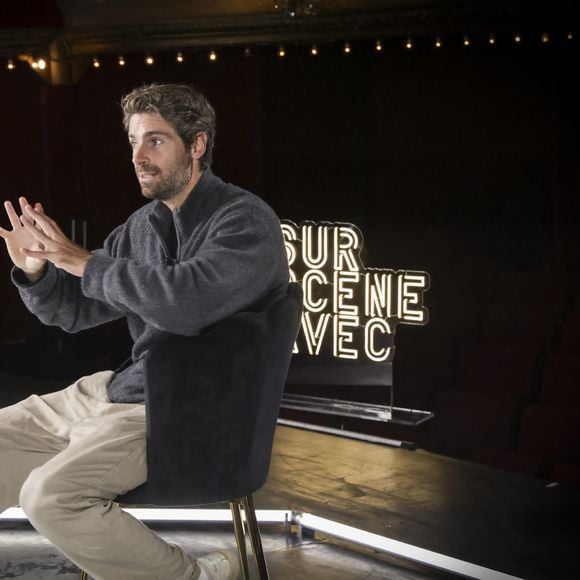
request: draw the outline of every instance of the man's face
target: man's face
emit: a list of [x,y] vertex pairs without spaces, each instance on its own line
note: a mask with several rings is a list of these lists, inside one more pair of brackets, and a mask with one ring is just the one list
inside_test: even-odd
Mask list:
[[161,116],[149,113],[137,113],[130,118],[128,135],[132,151],[132,160],[143,195],[150,199],[158,199],[165,202],[171,207],[189,193],[193,170],[193,159],[191,153],[185,147],[183,142],[172,126]]

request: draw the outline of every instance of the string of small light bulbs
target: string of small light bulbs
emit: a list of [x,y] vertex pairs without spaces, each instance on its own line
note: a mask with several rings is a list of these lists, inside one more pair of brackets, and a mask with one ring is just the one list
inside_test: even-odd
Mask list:
[[[526,44],[526,39],[531,38],[530,44],[537,44],[548,45],[556,40],[564,40],[569,43],[576,39],[573,31],[568,31],[563,34],[556,35],[545,32],[533,37],[524,35],[518,32],[514,33],[507,41],[516,46]],[[13,72],[17,67],[17,61],[21,60],[35,70],[42,71],[46,69],[48,65],[47,59],[41,56],[35,57],[25,55],[17,58],[8,58],[6,62],[6,69]],[[499,42],[498,38],[494,33],[490,33],[487,37],[483,38],[463,35],[459,41],[465,48],[473,46],[475,42],[479,45],[495,46]],[[123,54],[119,54],[116,58],[116,62],[119,67],[125,67],[131,59],[137,60],[142,57],[144,62],[148,67],[156,64],[157,60],[155,54],[146,54],[141,57],[133,54],[129,59]],[[457,37],[444,41],[443,36],[436,36],[432,41],[431,46],[436,49],[441,49],[445,46],[458,46]],[[408,36],[400,45],[406,50],[413,50],[418,44],[425,45],[424,38],[415,39]],[[349,41],[345,41],[342,46],[343,55],[349,55],[355,51],[355,45]],[[288,56],[289,50],[286,45],[280,44],[276,51],[278,58],[283,59]],[[207,58],[210,63],[218,62],[219,58],[217,49],[212,49],[207,52]],[[385,44],[380,38],[374,41],[373,49],[375,53],[384,52]],[[318,57],[322,50],[318,44],[311,44],[308,51],[312,57]],[[175,55],[175,63],[182,64],[187,60],[184,51],[178,50]],[[97,69],[101,68],[103,61],[101,56],[93,56],[92,61],[92,68]],[[247,47],[243,49],[245,57],[252,57],[252,48]],[[297,45],[290,50],[299,49]]]

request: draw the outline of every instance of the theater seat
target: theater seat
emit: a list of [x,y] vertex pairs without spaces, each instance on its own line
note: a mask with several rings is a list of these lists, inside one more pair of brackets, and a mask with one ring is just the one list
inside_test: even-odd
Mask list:
[[508,346],[486,345],[471,345],[463,348],[460,353],[456,376],[456,388],[461,391],[475,393],[484,396],[502,396],[509,394],[516,398],[526,402],[534,398],[537,392],[539,380],[539,363],[537,353],[532,349],[528,349]]
[[[501,449],[497,445],[481,444],[470,447],[468,458],[479,463],[506,470],[543,478],[550,481],[574,485],[580,484],[580,409],[563,406],[533,403],[526,406],[520,422],[518,441],[516,449]],[[498,414],[498,420],[502,422],[502,416]]]
[[568,406],[580,408],[580,354],[552,353],[546,359],[544,366],[543,375],[540,392],[540,399],[541,403],[549,405],[555,405]]
[[546,353],[553,349],[559,317],[550,306],[533,307],[519,304],[489,304],[483,312],[481,344],[504,346],[518,346],[528,348],[540,353]]
[[555,313],[563,313],[570,303],[570,283],[567,276],[548,272],[530,272],[508,271],[499,273],[497,277],[493,300],[495,304],[519,305],[523,307],[540,308],[548,309]]
[[548,405],[534,403],[526,406],[521,422],[520,433],[517,451],[522,454],[540,459],[543,463],[543,472],[546,477],[557,463],[566,463],[574,465],[580,465],[580,409],[568,406]]
[[461,349],[456,375],[454,389],[442,390],[437,393],[434,400],[434,418],[429,422],[427,439],[425,446],[430,450],[476,461],[481,458],[484,448],[488,455],[494,450],[516,451],[520,420],[524,405],[536,397],[539,381],[538,358],[534,350],[514,347],[487,345],[471,345]]
[[553,467],[550,474],[549,481],[560,483],[560,484],[572,486],[580,488],[580,464],[572,464],[560,462],[557,462]]
[[508,394],[497,396],[488,396],[477,393],[454,390],[445,390],[436,394],[434,406],[434,417],[430,422],[428,428],[428,437],[425,443],[427,450],[472,460],[481,448],[487,447],[497,449],[515,449],[521,406],[516,398]]
[[478,446],[471,451],[470,456],[470,460],[492,467],[503,470],[535,477],[541,475],[542,462],[539,458],[526,455],[513,450],[500,449],[488,446]]
[[559,351],[565,353],[571,353],[580,354],[580,310],[575,310],[566,314],[562,326],[562,334],[560,344]]

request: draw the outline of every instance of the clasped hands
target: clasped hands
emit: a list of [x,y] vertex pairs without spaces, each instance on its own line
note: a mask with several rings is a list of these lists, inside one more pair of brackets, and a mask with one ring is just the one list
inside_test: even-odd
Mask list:
[[58,268],[78,277],[82,277],[85,267],[91,256],[89,251],[73,242],[64,234],[55,221],[46,215],[41,204],[37,203],[33,206],[29,203],[25,197],[19,197],[19,204],[22,213],[19,217],[10,200],[5,202],[4,206],[13,230],[7,230],[0,227],[0,236],[4,239],[11,259],[15,265],[23,271],[29,280],[33,282],[39,279],[42,275],[47,261],[52,263]]

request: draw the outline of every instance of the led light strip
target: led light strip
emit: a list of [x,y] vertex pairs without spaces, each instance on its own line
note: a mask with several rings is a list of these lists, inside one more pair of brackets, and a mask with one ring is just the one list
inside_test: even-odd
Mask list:
[[[227,509],[185,509],[181,508],[177,509],[145,508],[122,508],[127,512],[142,521],[178,521],[211,522],[232,522],[231,510]],[[294,514],[289,510],[260,510],[259,508],[256,512],[256,518],[261,523],[282,523],[291,522]],[[244,518],[244,514],[242,509],[242,518]]]
[[[293,523],[305,528],[326,534],[428,566],[470,578],[490,580],[521,580],[516,577],[408,544],[317,516],[307,513],[296,514],[290,510],[272,510],[260,509],[255,511],[259,523]],[[142,508],[122,508],[141,521],[177,521],[200,522],[231,522],[231,511],[226,509]],[[0,519],[26,521],[27,517],[20,508],[9,508],[0,514]]]
[[470,578],[490,580],[520,580],[515,577],[477,565],[414,546],[320,517],[305,513],[296,516],[297,523],[304,527],[372,548],[376,550],[399,556],[412,561]]
[[[122,509],[141,521],[160,522],[172,521],[195,522],[213,522],[215,523],[232,521],[231,511],[228,509],[204,509],[182,508],[124,508]],[[282,523],[291,522],[293,517],[293,512],[290,510],[277,510],[257,509],[256,516],[260,523]],[[21,508],[9,508],[0,514],[0,519],[27,521],[27,517],[24,513]]]

